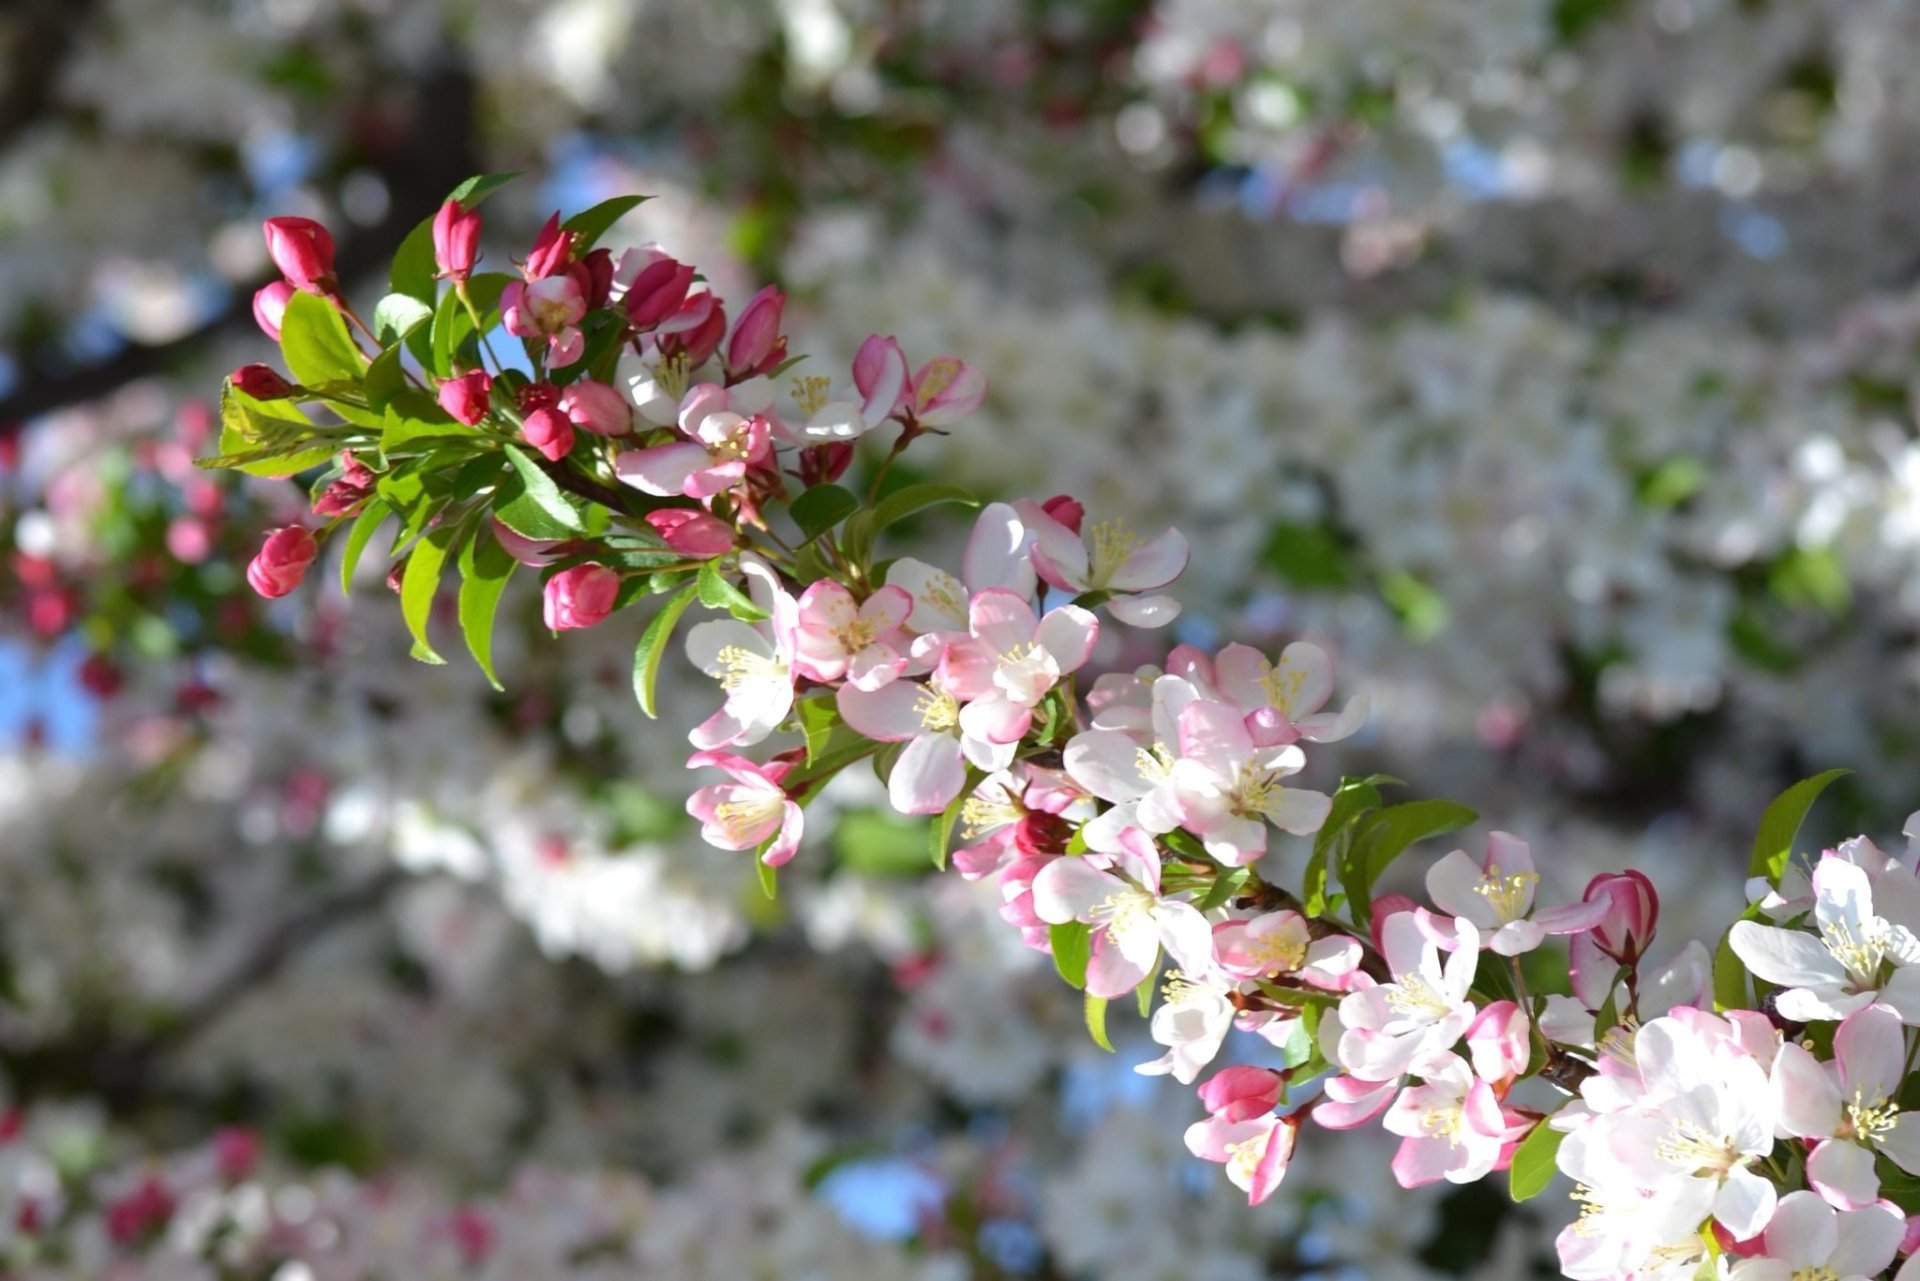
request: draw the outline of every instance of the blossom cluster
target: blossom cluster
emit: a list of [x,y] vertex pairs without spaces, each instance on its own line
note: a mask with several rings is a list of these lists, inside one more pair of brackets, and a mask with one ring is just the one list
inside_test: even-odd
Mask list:
[[[263,290],[256,311],[298,383],[263,365],[236,370],[223,396],[223,467],[309,472],[319,537],[346,528],[349,566],[391,517],[395,586],[419,656],[435,662],[428,625],[442,573],[457,565],[464,639],[490,680],[492,616],[515,565],[541,568],[545,622],[554,632],[595,627],[644,594],[668,595],[639,642],[633,683],[645,711],[679,620],[695,601],[729,615],[688,629],[686,655],[719,685],[719,708],[690,732],[689,767],[725,773],[687,801],[710,845],[755,853],[767,894],[802,845],[806,804],[847,768],[870,763],[898,813],[932,818],[931,859],[997,887],[1002,917],[1084,994],[1087,1029],[1105,1047],[1108,1002],[1134,996],[1164,1054],[1136,1070],[1194,1085],[1204,1111],[1186,1144],[1259,1204],[1286,1178],[1305,1122],[1340,1131],[1378,1120],[1400,1142],[1390,1168],[1401,1186],[1473,1182],[1505,1169],[1516,1199],[1537,1195],[1557,1168],[1577,1180],[1582,1217],[1560,1236],[1561,1268],[1576,1279],[1738,1271],[1878,1276],[1909,1243],[1905,1189],[1874,1162],[1911,1163],[1900,1117],[1911,1018],[1920,1023],[1920,876],[1861,837],[1820,857],[1802,883],[1790,854],[1801,817],[1837,771],[1791,788],[1762,819],[1749,910],[1712,953],[1696,942],[1653,964],[1659,896],[1636,871],[1596,876],[1577,901],[1542,907],[1529,843],[1495,831],[1482,859],[1457,850],[1427,867],[1427,906],[1381,887],[1410,846],[1471,824],[1474,812],[1445,801],[1386,802],[1391,778],[1345,778],[1329,791],[1295,785],[1312,747],[1353,735],[1368,714],[1364,695],[1337,706],[1331,658],[1303,640],[1272,656],[1243,645],[1172,647],[1162,663],[1094,675],[1103,629],[1167,626],[1190,548],[1174,530],[1145,538],[1066,495],[981,506],[958,571],[875,551],[891,526],[940,505],[979,505],[951,485],[888,483],[894,463],[916,440],[954,430],[987,396],[983,373],[953,356],[913,366],[895,338],[862,341],[843,392],[818,374],[791,380],[792,411],[775,410],[775,381],[791,367],[780,292],[764,288],[733,319],[692,268],[651,245],[616,258],[594,242],[635,201],[619,200],[545,227],[516,274],[476,274],[479,204],[499,179],[464,183],[404,247],[371,326],[339,296],[325,230],[297,219],[270,220],[266,239],[285,280]],[[320,547],[306,523],[273,531],[248,574],[262,596],[296,591]],[[893,438],[862,496],[846,486],[862,439],[886,428]],[[1265,1064],[1213,1065],[1235,1027],[1266,1043]],[[1296,877],[1275,833],[1312,840]],[[1566,940],[1566,975],[1555,982],[1548,941]]]

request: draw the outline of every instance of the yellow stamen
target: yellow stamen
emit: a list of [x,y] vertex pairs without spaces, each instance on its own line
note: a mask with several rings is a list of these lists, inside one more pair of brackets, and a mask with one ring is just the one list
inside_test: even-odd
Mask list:
[[929,732],[941,732],[951,730],[957,726],[959,707],[957,699],[950,693],[927,686],[920,690],[914,709],[920,720],[923,729]]
[[795,376],[789,392],[802,414],[810,417],[821,409],[827,402],[830,379],[822,375]]

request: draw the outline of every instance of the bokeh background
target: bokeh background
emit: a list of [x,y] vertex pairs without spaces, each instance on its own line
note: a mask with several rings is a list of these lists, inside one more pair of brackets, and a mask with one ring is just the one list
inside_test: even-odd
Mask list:
[[[993,889],[927,874],[922,833],[874,809],[878,786],[850,778],[769,905],[744,859],[705,848],[686,823],[680,734],[711,694],[675,668],[659,725],[633,708],[628,675],[639,618],[549,640],[528,598],[503,613],[500,695],[469,669],[415,665],[378,577],[344,599],[326,571],[269,606],[241,578],[262,530],[305,509],[295,485],[200,473],[220,376],[268,353],[246,302],[268,275],[259,219],[305,213],[335,228],[349,292],[377,298],[391,247],[469,172],[526,171],[486,206],[491,260],[522,252],[545,213],[636,190],[656,196],[615,231],[698,262],[730,300],[771,279],[790,291],[794,346],[833,367],[871,330],[980,364],[994,388],[981,414],[913,463],[997,496],[1071,491],[1095,511],[1190,535],[1184,639],[1318,640],[1376,700],[1371,727],[1314,773],[1387,771],[1535,844],[1550,886],[1573,894],[1601,867],[1643,867],[1663,890],[1667,950],[1725,920],[1758,811],[1784,783],[1832,765],[1855,769],[1817,816],[1821,835],[1898,836],[1920,793],[1920,450],[1913,420],[1920,278],[1920,4],[1878,0],[12,0],[0,12],[0,1272],[28,1278],[308,1281],[462,1278],[1396,1278],[1548,1276],[1553,1211],[1508,1206],[1496,1186],[1408,1197],[1392,1189],[1384,1141],[1308,1142],[1280,1194],[1257,1211],[1179,1146],[1192,1097],[1129,1071],[1152,1053],[1130,1019],[1111,1057],[1086,1041],[1074,995],[994,917]],[[949,557],[961,528],[928,525],[924,555]]]

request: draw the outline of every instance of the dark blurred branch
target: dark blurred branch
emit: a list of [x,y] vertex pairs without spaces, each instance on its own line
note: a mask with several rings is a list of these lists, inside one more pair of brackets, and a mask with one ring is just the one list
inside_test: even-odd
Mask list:
[[[400,240],[439,205],[447,191],[478,169],[474,80],[464,67],[449,64],[422,77],[415,85],[411,126],[390,143],[370,146],[366,158],[385,183],[389,195],[388,212],[379,223],[338,238],[337,274],[350,284],[383,271]],[[251,315],[251,293],[264,280],[237,291],[227,307],[200,327],[178,338],[158,344],[129,346],[103,361],[89,364],[34,362],[30,353],[21,353],[19,380],[0,406],[0,425],[17,423],[72,405],[100,398],[137,379],[163,374],[193,360],[218,339],[255,332]],[[58,10],[76,0],[51,0],[48,7]]]
[[47,115],[68,57],[95,10],[98,0],[22,0],[14,21],[16,29],[5,60],[5,76],[0,78],[0,149],[4,149],[20,132]]

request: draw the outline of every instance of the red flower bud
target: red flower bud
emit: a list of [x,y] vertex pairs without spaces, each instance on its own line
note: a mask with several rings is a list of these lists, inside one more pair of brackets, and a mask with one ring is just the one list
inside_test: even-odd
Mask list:
[[785,358],[786,342],[780,331],[785,295],[770,284],[759,291],[741,314],[728,341],[724,363],[728,376],[735,381],[767,372]]
[[642,269],[623,297],[623,305],[634,328],[644,331],[654,328],[680,308],[693,281],[694,268],[663,256]]
[[261,550],[249,565],[246,574],[249,585],[260,595],[271,599],[285,596],[298,587],[307,569],[318,554],[318,544],[310,532],[301,526],[291,526],[270,532]]
[[312,505],[315,514],[325,516],[345,516],[358,511],[373,496],[379,476],[349,453],[346,457],[343,474],[323,491]]
[[270,340],[279,341],[283,316],[289,299],[295,291],[293,286],[284,281],[276,281],[258,290],[253,297],[253,313],[257,324]]
[[800,466],[803,481],[808,487],[838,481],[848,468],[855,455],[855,445],[850,441],[807,448],[800,453]]
[[1083,505],[1071,497],[1063,494],[1052,497],[1041,504],[1043,511],[1064,526],[1076,534],[1080,533],[1085,514]]
[[[662,351],[669,355],[684,353],[690,368],[697,368],[709,360],[717,349],[726,332],[726,319],[723,307],[716,300],[703,323],[686,331],[664,336],[661,343]],[[688,307],[694,303],[690,298]]]
[[558,274],[566,269],[571,257],[573,235],[561,227],[559,215],[556,211],[543,227],[526,261],[522,264],[525,277],[530,282]]
[[573,425],[566,415],[556,408],[540,408],[527,415],[523,421],[522,433],[526,442],[551,461],[557,461],[567,455],[573,447],[575,435]]
[[476,370],[442,381],[437,388],[437,402],[453,418],[465,425],[474,426],[485,418],[489,410],[492,378],[485,370]]
[[434,217],[432,235],[436,263],[442,276],[457,282],[468,280],[476,261],[482,220],[477,211],[464,208],[457,200],[448,199]]
[[690,508],[664,508],[646,514],[645,520],[673,550],[693,558],[705,559],[720,555],[732,549],[736,541],[734,530],[723,521],[706,512]]
[[230,381],[234,387],[256,400],[267,401],[289,398],[295,389],[276,371],[265,364],[253,363],[235,369],[230,375]]
[[334,243],[326,228],[314,220],[301,217],[278,217],[266,220],[263,229],[270,257],[290,285],[302,291],[324,295],[333,293],[338,285],[334,277]]
[[581,287],[588,310],[599,310],[609,304],[615,270],[615,266],[610,250],[598,248],[589,252],[569,269]]
[[579,428],[601,436],[621,436],[632,432],[634,414],[632,402],[609,384],[589,379],[584,379],[570,385],[561,392],[557,407]]
[[588,563],[560,571],[546,583],[543,595],[543,617],[548,627],[555,631],[585,628],[597,625],[611,614],[620,586],[620,575],[597,563]]
[[1658,896],[1650,880],[1642,872],[1630,871],[1596,876],[1588,885],[1582,900],[1592,903],[1604,896],[1611,902],[1611,909],[1590,932],[1594,942],[1608,955],[1624,964],[1630,964],[1645,952],[1653,937],[1658,919]]

